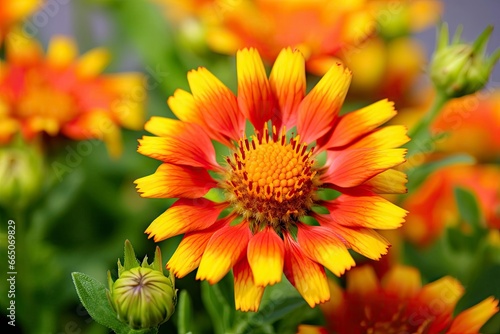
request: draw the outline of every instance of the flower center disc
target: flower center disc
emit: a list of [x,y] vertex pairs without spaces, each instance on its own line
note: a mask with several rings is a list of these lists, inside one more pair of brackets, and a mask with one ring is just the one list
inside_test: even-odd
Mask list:
[[240,139],[239,147],[234,154],[226,159],[229,165],[225,187],[228,191],[228,198],[235,209],[247,219],[253,219],[259,223],[264,222],[276,227],[294,220],[303,215],[311,206],[313,201],[312,196],[316,189],[315,178],[316,172],[313,168],[314,161],[311,157],[313,151],[307,149],[307,145],[300,143],[298,136],[287,142],[284,129],[279,136],[273,127],[273,137],[269,136],[267,126],[261,139],[253,136],[250,141],[246,138]]

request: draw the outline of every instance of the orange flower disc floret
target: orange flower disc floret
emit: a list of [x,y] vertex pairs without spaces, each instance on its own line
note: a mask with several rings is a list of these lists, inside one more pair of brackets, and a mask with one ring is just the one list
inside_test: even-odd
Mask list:
[[298,220],[311,206],[313,202],[313,195],[319,183],[313,166],[314,161],[311,157],[313,150],[308,150],[307,145],[299,142],[301,137],[297,136],[287,141],[285,128],[277,137],[275,128],[273,128],[273,136],[269,136],[267,126],[262,137],[252,136],[251,140],[244,138],[240,139],[238,148],[234,154],[226,159],[230,167],[227,174],[224,188],[226,188],[229,200],[237,211],[247,219],[253,218],[256,223],[267,223],[279,231],[280,224]]

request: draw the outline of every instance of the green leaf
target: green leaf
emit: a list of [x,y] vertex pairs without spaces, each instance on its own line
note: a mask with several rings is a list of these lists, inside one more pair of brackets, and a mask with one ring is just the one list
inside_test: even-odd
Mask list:
[[214,331],[217,334],[226,334],[232,326],[232,321],[234,314],[234,306],[230,305],[228,300],[223,293],[219,282],[218,284],[210,285],[207,281],[203,281],[201,285],[201,294],[204,305],[213,323]]
[[109,303],[106,293],[106,288],[103,284],[91,277],[83,273],[73,272],[72,277],[77,293],[83,305],[89,314],[96,322],[109,328],[119,334],[150,334],[157,333],[157,328],[140,330],[134,330],[117,318],[116,314]]
[[247,333],[264,332],[264,329],[269,328],[270,325],[279,320],[286,317],[288,315],[299,308],[305,305],[304,299],[300,296],[287,296],[283,298],[273,299],[269,299],[268,302],[261,306],[258,312],[254,313],[236,326],[236,333],[242,334]]
[[182,290],[180,293],[179,300],[177,308],[178,326],[178,334],[184,334],[195,333],[194,327],[193,310],[191,298],[186,290]]
[[476,199],[475,194],[471,191],[467,189],[459,187],[454,188],[454,194],[460,214],[464,221],[471,225],[476,233],[480,231],[485,229],[482,224],[482,214]]

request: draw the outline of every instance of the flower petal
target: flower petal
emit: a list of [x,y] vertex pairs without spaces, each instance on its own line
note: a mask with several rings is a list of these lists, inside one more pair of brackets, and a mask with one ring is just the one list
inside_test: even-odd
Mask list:
[[130,72],[128,73],[108,74],[100,77],[103,89],[105,89],[120,97],[111,103],[110,110],[113,115],[122,126],[134,130],[140,130],[144,127],[145,101],[147,96],[145,92],[146,88],[144,84],[144,76],[139,73]]
[[[449,276],[446,276],[438,280],[423,286],[419,293],[415,298],[416,302],[421,304],[420,309],[422,314],[414,316],[421,317],[423,313],[428,318],[433,316],[434,320],[430,325],[428,329],[428,333],[437,333],[442,331],[452,320],[452,314],[456,304],[463,294],[465,290],[458,280]],[[415,320],[410,318],[410,321]]]
[[351,78],[351,72],[339,63],[333,66],[329,70],[318,83],[303,100],[299,106],[298,112],[297,129],[302,141],[309,144],[327,133],[333,125],[347,93]]
[[305,95],[306,91],[305,61],[301,52],[297,50],[293,51],[289,48],[282,50],[278,56],[273,66],[269,79],[271,88],[274,95],[278,101],[279,108],[281,112],[282,125],[290,129],[295,126],[297,119],[298,107]]
[[43,51],[41,46],[37,39],[26,33],[22,30],[21,26],[11,28],[5,39],[5,48],[6,58],[9,64],[16,65],[30,65],[39,62],[42,58]]
[[364,256],[373,260],[379,260],[381,256],[387,254],[390,244],[384,237],[372,229],[359,227],[345,227],[336,223],[333,220],[330,215],[320,215],[316,214],[314,216],[322,226],[327,226],[343,239],[344,239],[351,249]]
[[378,279],[374,270],[370,265],[364,265],[359,267],[351,269],[347,275],[346,291],[355,295],[364,296],[376,292],[380,288]]
[[328,287],[325,271],[323,267],[317,263],[309,259],[301,249],[297,242],[293,240],[290,235],[286,235],[284,239],[285,253],[284,273],[292,285],[295,286],[298,291],[312,308],[317,304],[322,303],[330,299],[330,293]]
[[218,183],[213,180],[205,169],[193,167],[168,164],[164,162],[157,170],[154,174],[140,178],[134,181],[141,197],[158,198],[176,198],[180,197],[191,198],[198,198],[203,196],[212,188],[216,187]]
[[145,231],[148,235],[148,238],[154,237],[154,241],[158,242],[177,235],[208,228],[214,223],[219,215],[226,205],[224,204],[218,204],[204,198],[190,199],[182,198],[177,201],[167,210],[155,219]]
[[400,226],[404,221],[407,211],[401,208],[381,197],[377,196],[352,196],[343,194],[333,201],[324,202],[325,207],[329,210],[332,218],[337,224],[350,227],[363,227],[379,229],[394,229]]
[[197,124],[201,126],[209,136],[210,138],[218,141],[228,146],[232,145],[230,140],[225,136],[215,130],[205,122],[203,113],[197,106],[193,96],[189,93],[178,88],[174,93],[174,95],[168,98],[167,103],[174,114],[178,118],[182,121],[185,122]]
[[236,263],[233,269],[234,279],[235,306],[237,310],[245,311],[252,311],[254,312],[258,310],[265,287],[256,285],[254,281],[252,271],[245,255],[240,261]]
[[166,268],[173,273],[176,277],[181,278],[187,275],[199,266],[203,254],[210,239],[215,232],[226,223],[225,220],[218,221],[210,227],[204,230],[186,233],[177,248],[175,252],[167,263]]
[[348,228],[340,227],[339,230],[343,230],[342,236],[348,241],[352,249],[358,253],[370,259],[375,260],[379,260],[381,256],[387,254],[390,244],[384,237],[375,231],[371,229],[361,228]]
[[297,240],[303,252],[311,259],[323,265],[324,266],[337,276],[341,276],[347,270],[356,265],[355,262],[349,253],[344,243],[329,228],[321,226],[311,226],[303,224],[297,224],[298,229]]
[[403,300],[410,299],[418,293],[422,286],[421,281],[421,277],[420,272],[416,268],[399,265],[393,267],[385,274],[381,283],[384,290],[390,293],[399,297]]
[[376,175],[388,169],[403,163],[405,160],[406,149],[386,149],[382,150],[362,148],[352,149],[331,153],[335,156],[329,165],[327,170],[322,176],[323,183],[330,183],[342,187],[353,187],[361,184]]
[[390,126],[387,126],[372,132],[359,140],[353,143],[348,149],[361,148],[370,148],[383,149],[396,148],[401,146],[408,142],[410,139],[407,135],[407,130],[406,126],[400,125],[394,125]]
[[394,103],[387,100],[382,100],[361,109],[348,113],[341,117],[333,132],[333,133],[325,147],[326,148],[340,147],[346,145],[377,128],[379,126],[394,117],[397,113],[394,108]]
[[161,133],[160,137],[156,137],[144,136],[139,142],[138,152],[142,154],[167,163],[188,165],[194,167],[201,167],[211,170],[216,169],[218,165],[215,158],[216,154],[210,138],[200,126],[196,124],[184,122],[177,120],[159,117],[154,117],[145,124],[145,129],[156,134]]
[[482,326],[495,314],[499,311],[498,304],[500,302],[493,297],[489,297],[478,304],[458,314],[454,319],[447,333],[478,333]]
[[280,129],[281,121],[279,118],[277,103],[271,89],[269,82],[267,78],[266,71],[259,54],[256,49],[251,48],[237,51],[237,67],[238,89],[238,104],[245,117],[250,120],[254,127],[258,131],[262,131],[266,122],[271,120],[276,127]]
[[328,332],[326,328],[318,326],[310,325],[306,325],[302,324],[298,326],[297,333],[295,334],[328,334]]
[[255,234],[251,239],[248,245],[247,255],[249,263],[253,273],[253,277],[255,284],[261,286],[272,285],[281,281],[283,272],[284,258],[284,245],[282,240],[271,227],[266,227],[265,229]]
[[203,255],[199,268],[197,272],[196,279],[203,280],[208,280],[210,284],[215,284],[226,275],[229,271],[244,255],[250,239],[252,235],[247,222],[245,221],[233,226],[228,224],[217,231],[211,238]]
[[455,306],[458,301],[462,296],[464,292],[464,288],[458,280],[449,276],[446,276],[433,282],[427,284],[423,286],[417,298],[425,304],[430,304],[433,300],[437,299],[441,299],[442,302],[447,305],[446,307],[447,311],[452,312]]
[[230,141],[230,139],[237,140],[242,137],[244,131],[245,121],[244,116],[238,108],[238,104],[236,96],[221,81],[205,68],[201,67],[196,70],[191,70],[187,76],[189,84],[196,106],[204,120],[206,125],[222,135],[225,138]]
[[46,58],[48,63],[52,66],[56,68],[64,68],[70,66],[76,58],[78,54],[78,49],[74,40],[66,37],[60,36],[56,36],[50,40],[47,52]]
[[371,192],[379,194],[403,194],[407,192],[406,184],[408,179],[406,174],[400,171],[389,169],[375,176],[368,180],[360,186]]
[[[188,92],[181,89],[177,89],[172,96],[168,97],[167,103],[170,108],[177,118],[184,122],[194,123],[201,126],[210,133],[209,129],[203,120],[202,112],[198,109],[193,96]],[[153,131],[152,133],[159,135]]]
[[101,73],[105,68],[108,64],[110,59],[110,55],[108,51],[104,48],[95,48],[82,55],[78,60],[76,64],[75,70],[78,77],[87,79],[95,77]]

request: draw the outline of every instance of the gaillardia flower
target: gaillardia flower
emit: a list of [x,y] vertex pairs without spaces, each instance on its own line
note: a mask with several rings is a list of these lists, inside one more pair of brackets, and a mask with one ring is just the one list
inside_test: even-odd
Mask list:
[[[182,277],[198,267],[197,278],[216,283],[233,268],[237,309],[254,311],[258,308],[264,287],[279,282],[284,274],[311,306],[330,299],[324,266],[338,276],[356,264],[347,249],[352,249],[372,259],[377,259],[387,251],[388,242],[373,229],[395,229],[403,223],[406,212],[378,195],[385,193],[405,193],[406,175],[392,168],[404,162],[406,149],[396,148],[409,140],[404,126],[378,127],[397,114],[391,102],[384,100],[339,117],[339,112],[348,89],[351,73],[340,64],[335,64],[306,96],[305,61],[300,51],[282,50],[268,78],[262,61],[256,49],[244,49],[237,52],[238,96],[234,94],[205,68],[189,71],[188,77],[191,93],[178,89],[167,102],[179,120],[156,117],[147,122],[145,128],[155,136],[145,136],[140,141],[138,152],[163,162],[155,173],[135,181],[142,197],[179,199],[150,225],[145,232],[157,242],[184,233],[182,241],[166,267],[178,277]],[[226,147],[215,151],[212,140],[220,143]],[[214,200],[213,193],[220,194],[220,199]]]
[[411,267],[395,266],[379,281],[373,269],[369,266],[362,266],[351,271],[347,274],[347,286],[345,291],[334,282],[330,280],[330,288],[332,295],[332,301],[321,305],[328,327],[321,327],[306,325],[301,325],[297,334],[325,334],[329,333],[346,334],[377,333],[426,333],[430,334],[447,333],[461,333],[476,334],[488,319],[498,312],[498,301],[491,296],[478,304],[460,313],[454,317],[453,313],[457,303],[464,293],[464,287],[454,278],[447,276],[422,286],[420,274],[417,269]]
[[6,62],[0,62],[0,144],[9,143],[15,134],[21,133],[25,139],[30,140],[42,134],[47,134],[51,136],[62,135],[75,140],[98,139],[105,141],[111,154],[118,155],[121,151],[120,126],[139,130],[143,124],[143,111],[145,99],[144,77],[138,73],[100,74],[110,60],[108,52],[101,48],[91,50],[77,58],[78,50],[74,41],[65,37],[56,37],[51,40],[45,57],[42,52],[41,47],[37,41],[27,37],[21,31],[12,31],[6,38]]

